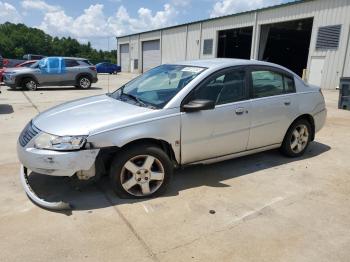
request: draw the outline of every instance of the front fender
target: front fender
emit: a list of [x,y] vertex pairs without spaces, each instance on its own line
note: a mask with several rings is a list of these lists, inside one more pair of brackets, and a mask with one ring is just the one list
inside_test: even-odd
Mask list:
[[180,113],[176,113],[155,119],[149,120],[146,122],[137,123],[116,128],[111,130],[105,131],[89,136],[88,141],[98,148],[109,147],[114,146],[118,147],[122,147],[127,144],[134,141],[142,139],[150,139],[161,140],[165,141],[171,145],[173,149],[177,162],[180,163],[180,147],[179,143],[180,139]]

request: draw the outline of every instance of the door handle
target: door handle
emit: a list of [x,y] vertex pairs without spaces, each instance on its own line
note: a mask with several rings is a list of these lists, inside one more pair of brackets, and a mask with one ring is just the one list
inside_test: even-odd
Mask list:
[[235,109],[235,113],[238,115],[242,115],[245,111],[246,110],[242,107]]
[[285,100],[284,103],[285,106],[287,106],[291,105],[291,101],[289,100]]

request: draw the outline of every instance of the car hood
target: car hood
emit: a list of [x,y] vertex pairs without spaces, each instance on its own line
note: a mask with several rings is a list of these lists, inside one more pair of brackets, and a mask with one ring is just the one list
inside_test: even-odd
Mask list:
[[69,102],[59,105],[43,112],[33,119],[33,124],[38,128],[44,132],[60,136],[71,135],[90,135],[134,123],[141,119],[143,120],[147,119],[147,115],[152,115],[155,110],[126,103],[112,98],[106,95],[99,95]]
[[31,72],[35,71],[35,69],[26,67],[16,67],[12,68],[6,68],[5,72],[3,73],[15,73],[20,72],[22,73],[27,72]]

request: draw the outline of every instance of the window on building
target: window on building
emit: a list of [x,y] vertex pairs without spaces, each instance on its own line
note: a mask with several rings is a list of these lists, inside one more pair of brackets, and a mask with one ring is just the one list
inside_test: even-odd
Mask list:
[[203,55],[211,55],[213,52],[213,39],[206,39],[204,40],[203,49]]

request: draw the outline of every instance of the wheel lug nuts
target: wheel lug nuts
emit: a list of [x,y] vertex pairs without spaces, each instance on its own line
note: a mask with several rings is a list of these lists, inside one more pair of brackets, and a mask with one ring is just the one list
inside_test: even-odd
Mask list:
[[148,180],[148,177],[145,177],[145,180]]
[[140,182],[141,180],[141,178],[138,178],[137,181]]

